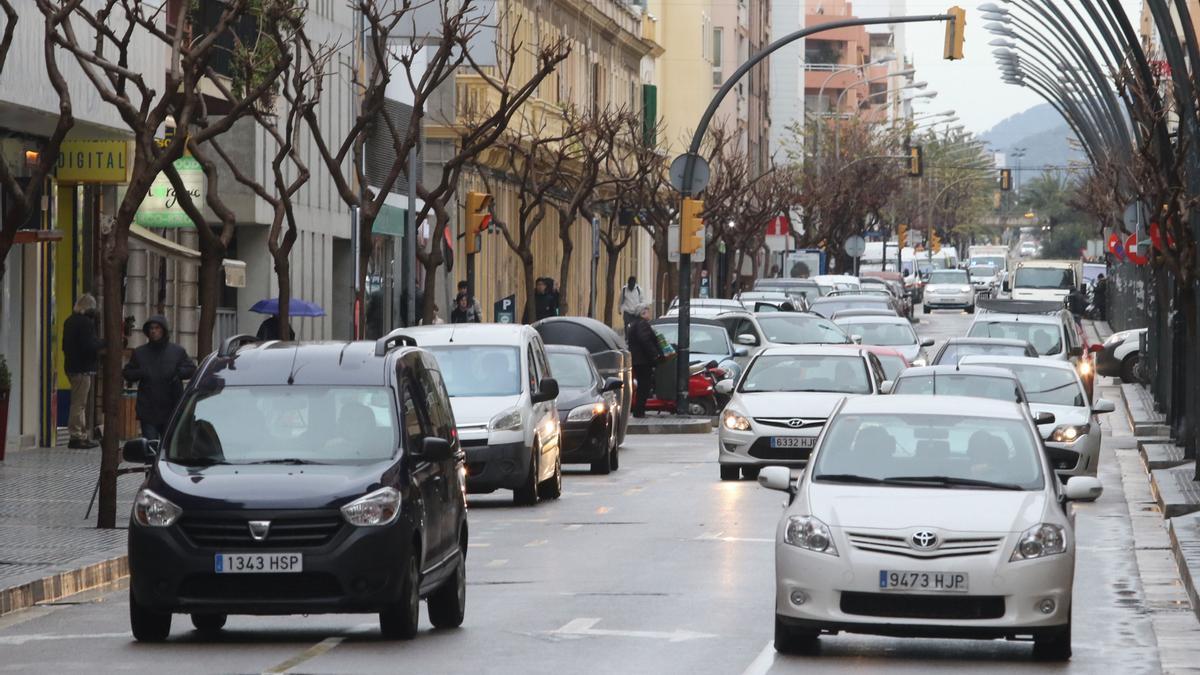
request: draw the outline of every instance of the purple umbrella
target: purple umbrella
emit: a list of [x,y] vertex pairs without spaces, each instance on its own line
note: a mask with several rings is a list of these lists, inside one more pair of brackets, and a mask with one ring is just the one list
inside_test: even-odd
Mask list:
[[[289,302],[289,315],[293,317],[317,317],[324,316],[325,312],[319,305],[297,298],[292,298]],[[277,315],[279,311],[279,298],[261,299],[250,308],[250,312],[272,315]]]

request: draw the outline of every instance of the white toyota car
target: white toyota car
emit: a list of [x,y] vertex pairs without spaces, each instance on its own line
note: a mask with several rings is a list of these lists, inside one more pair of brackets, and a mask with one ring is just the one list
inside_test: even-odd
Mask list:
[[846,398],[830,419],[807,467],[795,482],[788,467],[767,467],[758,474],[761,485],[788,492],[791,498],[777,528],[775,648],[784,653],[813,651],[820,635],[844,631],[899,636],[1033,640],[1035,657],[1052,660],[1070,659],[1075,540],[1069,500],[1097,498],[1103,489],[1095,477],[1074,477],[1065,486],[1055,479],[1025,406],[992,399],[944,397],[931,407],[929,396],[890,396]]
[[732,396],[721,415],[718,436],[718,457],[721,480],[737,480],[742,473],[753,478],[762,466],[776,464],[799,466],[806,462],[831,411],[847,396],[879,394],[884,388],[884,370],[878,358],[867,349],[855,346],[830,346],[798,345],[769,347],[759,352],[749,364],[735,387],[731,380],[723,380],[717,384],[717,392]]

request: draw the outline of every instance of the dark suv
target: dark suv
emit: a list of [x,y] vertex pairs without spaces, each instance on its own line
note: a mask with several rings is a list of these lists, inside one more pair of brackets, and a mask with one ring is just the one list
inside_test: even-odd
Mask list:
[[427,599],[429,621],[437,628],[458,627],[464,619],[467,536],[464,457],[456,437],[454,417],[436,360],[398,330],[374,343],[254,343],[252,336],[235,336],[201,364],[160,443],[139,439],[125,443],[125,460],[149,463],[148,475],[136,497],[129,530],[130,617],[133,636],[142,641],[162,641],[169,635],[173,613],[188,613],[198,631],[219,631],[229,614],[378,613],[384,636],[406,639],[417,633],[420,599]]

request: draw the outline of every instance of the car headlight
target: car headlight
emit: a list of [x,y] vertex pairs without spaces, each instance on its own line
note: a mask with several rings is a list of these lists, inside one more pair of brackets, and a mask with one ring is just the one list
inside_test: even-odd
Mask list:
[[522,425],[522,417],[520,409],[513,409],[499,413],[489,421],[488,428],[493,431],[516,431],[521,429]]
[[141,525],[151,527],[166,527],[171,525],[182,515],[182,509],[178,506],[148,489],[143,488],[136,494],[133,511],[135,521]]
[[969,292],[973,289],[969,286],[963,286],[958,289],[962,292],[967,293],[965,292]]
[[837,557],[838,554],[829,529],[821,520],[811,516],[791,516],[788,521],[784,536],[785,543],[804,549]]
[[1090,424],[1084,424],[1082,425],[1061,425],[1055,428],[1050,438],[1054,442],[1069,443],[1073,442],[1079,438],[1086,435],[1090,432]]
[[726,429],[740,431],[746,431],[751,429],[750,421],[745,417],[731,410],[726,410],[722,416],[722,423]]
[[574,408],[570,411],[567,417],[567,422],[585,421],[589,421],[595,417],[604,414],[607,408],[605,402],[597,402],[595,403],[582,405]]
[[341,511],[346,521],[355,526],[378,526],[390,524],[395,521],[400,511],[401,496],[398,490],[391,487],[383,487],[341,507]]
[[1064,553],[1067,547],[1065,529],[1057,525],[1043,523],[1026,530],[1022,535],[1009,561],[1029,560]]
[[1087,377],[1092,374],[1093,367],[1092,362],[1088,359],[1081,359],[1078,364],[1078,369],[1080,376]]
[[922,358],[917,358],[911,362],[911,367],[923,367],[927,365],[926,359]]

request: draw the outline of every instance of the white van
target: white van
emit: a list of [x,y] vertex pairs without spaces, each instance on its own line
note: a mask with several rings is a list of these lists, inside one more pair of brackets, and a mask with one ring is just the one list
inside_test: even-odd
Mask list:
[[559,419],[556,404],[558,391],[540,335],[530,326],[507,324],[444,324],[409,328],[405,332],[436,357],[449,394],[461,446],[466,454],[468,493],[489,493],[499,489],[513,489],[516,504],[534,504],[540,499],[556,499],[561,495],[562,482]]
[[1052,301],[1064,302],[1068,294],[1080,285],[1081,273],[1081,262],[1066,260],[1036,260],[1018,263],[1010,278],[1004,285],[1006,291],[1011,291],[1011,298],[1015,300]]

